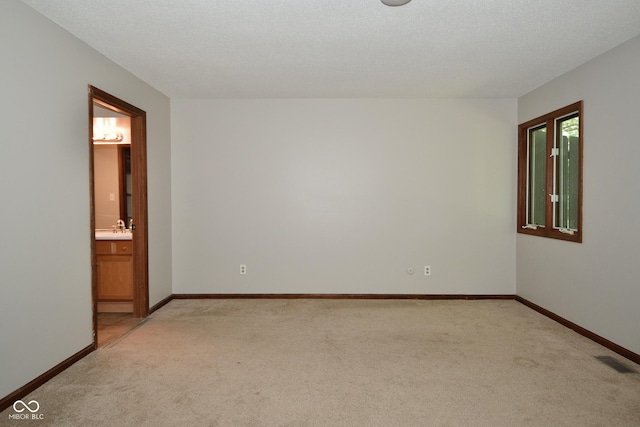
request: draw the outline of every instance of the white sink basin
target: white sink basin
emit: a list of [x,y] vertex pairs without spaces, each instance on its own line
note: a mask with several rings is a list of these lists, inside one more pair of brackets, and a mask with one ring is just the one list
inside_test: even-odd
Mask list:
[[124,232],[119,231],[115,233],[111,230],[95,230],[95,240],[132,240],[132,235],[130,230],[124,230]]

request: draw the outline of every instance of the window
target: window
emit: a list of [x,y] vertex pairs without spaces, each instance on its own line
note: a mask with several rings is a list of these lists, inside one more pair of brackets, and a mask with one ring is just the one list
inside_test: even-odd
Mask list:
[[577,242],[582,242],[582,155],[583,151],[582,126],[582,101],[519,125],[518,139],[518,232],[528,234]]

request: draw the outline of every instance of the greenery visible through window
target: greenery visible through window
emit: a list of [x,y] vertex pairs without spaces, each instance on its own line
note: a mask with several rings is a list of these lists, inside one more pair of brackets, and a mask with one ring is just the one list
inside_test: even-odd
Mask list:
[[582,112],[582,101],[519,125],[518,160],[518,232],[534,235],[578,242],[582,241]]

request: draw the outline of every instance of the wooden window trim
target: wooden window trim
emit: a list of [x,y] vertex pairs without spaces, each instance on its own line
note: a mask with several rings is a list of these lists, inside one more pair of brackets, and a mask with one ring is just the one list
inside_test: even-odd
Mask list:
[[[581,243],[583,228],[582,214],[583,196],[583,142],[584,138],[583,127],[584,118],[583,113],[583,101],[580,101],[539,117],[520,124],[518,128],[518,169],[517,228],[518,233]],[[554,143],[556,128],[556,120],[575,112],[579,115],[579,154],[578,187],[578,211],[577,215],[578,229],[573,235],[564,233],[553,227],[553,204],[549,202],[549,197],[545,198],[545,226],[534,229],[523,228],[527,223],[527,167],[528,155],[527,151],[528,129],[537,126],[546,124],[547,130],[547,153],[551,153]],[[546,168],[546,195],[553,194],[554,175],[553,170],[553,160],[547,157]]]

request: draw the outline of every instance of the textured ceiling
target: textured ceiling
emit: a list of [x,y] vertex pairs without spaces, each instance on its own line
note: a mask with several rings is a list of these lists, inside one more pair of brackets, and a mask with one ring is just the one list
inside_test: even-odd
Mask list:
[[415,0],[403,7],[388,7],[375,0],[22,0],[41,13],[171,98],[412,97],[517,97],[635,36],[640,34],[640,0]]

